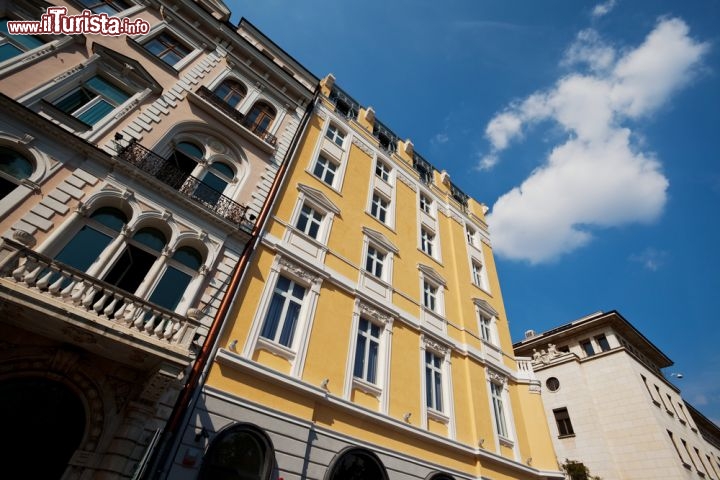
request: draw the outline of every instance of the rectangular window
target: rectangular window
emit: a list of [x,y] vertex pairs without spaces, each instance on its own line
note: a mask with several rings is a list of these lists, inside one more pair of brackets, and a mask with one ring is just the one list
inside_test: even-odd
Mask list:
[[472,261],[472,266],[471,264],[473,282],[476,286],[481,287],[482,287],[482,266],[478,263],[476,261]]
[[379,278],[383,278],[383,266],[385,255],[372,246],[368,246],[365,269],[376,277]]
[[441,412],[443,411],[442,390],[442,358],[434,353],[425,351],[425,370],[426,392],[426,406],[434,410]]
[[677,445],[673,434],[671,431],[667,430],[667,432],[672,443],[680,460],[683,465],[689,468],[689,466],[685,461]]
[[681,421],[687,422],[688,420],[688,419],[683,406],[682,403],[677,402],[679,403],[677,404],[680,410],[681,415],[682,413],[682,418],[679,417]]
[[306,288],[285,277],[280,276],[275,287],[262,329],[261,336],[289,348],[292,344],[295,330],[305,294]]
[[83,8],[88,9],[97,14],[104,13],[112,16],[129,8],[130,6],[126,1],[122,0],[79,0],[79,2]]
[[128,99],[129,95],[101,77],[96,75],[87,80],[80,86],[54,102],[54,106],[65,113],[73,116],[88,125],[93,125],[103,118]]
[[419,204],[421,210],[429,215],[433,214],[432,213],[432,200],[425,195],[420,193],[420,197]]
[[490,382],[491,390],[491,394],[495,421],[497,432],[501,437],[509,438],[506,424],[504,407],[502,394],[503,392],[503,386]]
[[594,337],[596,341],[600,347],[601,351],[606,352],[604,351],[609,351],[611,348],[605,334]]
[[377,159],[375,169],[375,175],[384,181],[389,183],[390,172],[391,170],[389,166],[383,162]]
[[314,167],[313,174],[329,186],[333,186],[338,165],[332,161],[321,155],[320,155],[317,160]]
[[492,320],[486,316],[480,315],[480,328],[482,339],[488,342],[492,342],[492,332],[491,328],[492,324]]
[[40,46],[45,43],[42,39],[36,36],[28,35],[10,35],[7,26],[7,22],[11,19],[5,18],[0,18],[0,63]]
[[323,215],[307,205],[303,205],[297,221],[296,228],[311,237],[317,240],[321,224],[322,226]]
[[334,125],[330,124],[326,132],[326,137],[338,146],[343,147],[345,139],[345,134],[341,131]]
[[[710,478],[716,479],[718,476],[718,471],[716,470],[711,458],[709,454],[706,454],[707,465],[709,465],[715,475],[715,477],[710,476],[712,477]],[[709,469],[708,472],[709,474]]]
[[574,431],[572,425],[567,408],[561,408],[557,409],[554,409],[553,412],[558,429],[559,437],[568,436],[574,435]]
[[705,473],[707,476],[710,473],[703,461],[702,457],[698,448],[697,447],[693,447],[696,454],[696,458],[698,459],[699,464],[701,468],[697,470],[700,473]]
[[683,439],[681,439],[681,442],[687,454],[691,461],[694,468],[699,471],[696,464],[694,459],[691,454],[686,441]]
[[434,256],[435,250],[434,248],[435,236],[427,230],[425,228],[421,228],[421,250],[430,256]]
[[476,245],[475,240],[476,233],[474,229],[469,226],[466,225],[466,239],[468,244],[471,245],[475,246]]
[[384,223],[386,222],[389,205],[389,201],[384,198],[378,194],[374,193],[372,198],[371,209],[371,215],[379,220]]
[[437,293],[438,287],[424,280],[423,289],[423,305],[430,310],[437,311]]
[[585,353],[588,357],[592,356],[596,353],[595,352],[591,343],[589,340],[585,340],[580,342],[580,344]]
[[647,380],[645,376],[641,374],[641,377],[645,386],[646,390],[647,390],[650,397],[653,402],[654,403],[659,406],[660,404],[656,399],[652,393],[648,385]]
[[144,48],[170,66],[174,66],[190,53],[191,49],[184,44],[175,36],[167,32],[162,32],[144,44]]
[[670,394],[666,394],[666,396],[668,400],[669,405],[672,407],[673,410],[674,411],[669,413],[674,413],[679,419],[679,415],[678,415],[671,398]]
[[354,376],[362,379],[370,383],[376,384],[377,376],[378,359],[380,332],[380,327],[363,318],[360,318],[358,328],[354,368]]

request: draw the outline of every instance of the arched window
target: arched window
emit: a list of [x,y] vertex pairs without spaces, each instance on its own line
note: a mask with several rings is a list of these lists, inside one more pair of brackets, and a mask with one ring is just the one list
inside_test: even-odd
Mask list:
[[115,208],[107,207],[101,207],[94,211],[85,221],[84,225],[62,249],[55,257],[56,261],[69,265],[85,272],[101,254],[114,238],[116,238],[128,220],[127,216],[121,211]]
[[341,452],[334,458],[329,467],[325,480],[388,480],[387,472],[379,459],[374,453],[360,448],[351,447]]
[[219,199],[224,192],[227,185],[234,179],[234,171],[227,165],[220,162],[214,162],[209,167],[203,178],[201,183],[193,194],[194,197],[209,205],[216,205]]
[[215,90],[214,93],[226,103],[232,107],[235,108],[238,104],[246,95],[247,91],[244,85],[237,81],[229,79],[225,79]]
[[253,426],[245,424],[241,424],[230,427],[219,433],[213,440],[207,450],[198,478],[202,480],[269,480],[274,462],[274,449],[268,437],[260,430]]
[[204,158],[204,149],[193,143],[184,141],[177,144],[172,154],[166,163],[157,172],[156,177],[168,185],[176,189],[180,189],[196,167],[198,162]]
[[433,472],[429,474],[426,478],[426,480],[453,480],[455,479],[451,476],[446,474]]
[[192,279],[196,276],[203,262],[202,256],[198,251],[190,247],[184,246],[177,249],[173,255],[169,260],[165,271],[149,299],[149,301],[170,310],[175,310]]
[[259,101],[253,105],[252,109],[247,113],[246,120],[251,130],[258,132],[266,132],[275,117],[275,109],[264,101]]
[[134,293],[145,278],[167,243],[167,239],[161,231],[151,227],[146,227],[137,231],[128,242],[123,252],[109,271],[105,276],[104,281],[124,290],[130,293]]
[[18,186],[21,180],[29,178],[34,170],[33,165],[30,161],[18,152],[10,148],[4,146],[0,146],[0,199],[4,198]]

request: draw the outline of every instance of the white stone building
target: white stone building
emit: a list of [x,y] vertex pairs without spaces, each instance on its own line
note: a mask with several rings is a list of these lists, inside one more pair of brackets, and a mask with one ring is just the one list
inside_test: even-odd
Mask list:
[[719,428],[684,401],[678,388],[666,378],[661,369],[674,365],[670,359],[616,311],[606,313],[598,312],[543,333],[526,332],[526,338],[514,345],[516,355],[532,357],[533,367],[543,386],[543,402],[559,462],[569,459],[583,462],[593,474],[605,480],[720,479],[720,452],[718,448]]

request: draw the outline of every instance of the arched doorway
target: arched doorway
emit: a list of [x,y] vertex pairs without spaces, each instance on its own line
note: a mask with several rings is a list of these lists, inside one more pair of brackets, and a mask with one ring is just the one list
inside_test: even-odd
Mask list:
[[77,395],[62,383],[39,377],[19,377],[0,381],[0,414],[2,418],[3,432],[0,436],[0,463],[10,471],[23,471],[26,478],[58,479],[62,476],[72,455],[78,447],[84,435],[86,424],[85,408]]
[[388,480],[388,475],[382,463],[375,454],[365,449],[353,447],[350,447],[338,453],[330,464],[324,480]]
[[250,424],[237,424],[223,430],[213,439],[206,452],[198,478],[202,480],[268,480],[272,471],[274,460],[274,449],[270,440],[262,430]]

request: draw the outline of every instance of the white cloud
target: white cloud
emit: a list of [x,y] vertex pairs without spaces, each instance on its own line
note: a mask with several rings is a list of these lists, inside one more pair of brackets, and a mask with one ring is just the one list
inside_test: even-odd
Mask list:
[[687,25],[680,19],[661,19],[642,44],[618,58],[615,50],[607,46],[592,29],[580,32],[574,44],[567,50],[563,63],[569,66],[587,65],[588,70],[572,72],[557,81],[551,89],[535,93],[523,100],[513,103],[489,122],[485,132],[492,149],[481,159],[479,169],[490,169],[499,161],[501,152],[522,136],[526,128],[543,120],[550,120],[560,125],[568,135],[564,142],[554,147],[545,162],[517,187],[503,195],[495,204],[489,217],[496,252],[506,257],[538,263],[554,259],[586,244],[592,239],[593,230],[638,222],[651,222],[662,213],[669,183],[663,174],[660,163],[652,153],[642,151],[631,139],[636,137],[625,122],[649,115],[665,103],[675,91],[686,85],[696,71],[709,47],[690,38]]
[[641,253],[630,255],[629,260],[635,262],[640,263],[646,269],[654,272],[659,270],[665,263],[667,259],[668,253],[651,247],[644,249]]
[[603,16],[607,14],[614,8],[616,4],[616,0],[607,0],[607,1],[597,5],[593,8],[592,15],[593,18],[598,18]]
[[431,143],[438,144],[444,144],[448,142],[449,141],[449,137],[447,133],[442,132],[437,134],[431,139]]

